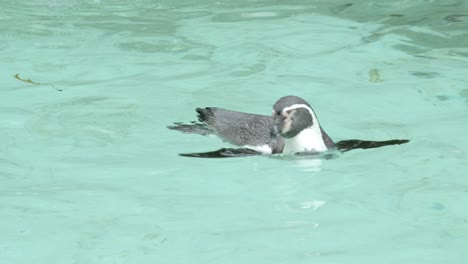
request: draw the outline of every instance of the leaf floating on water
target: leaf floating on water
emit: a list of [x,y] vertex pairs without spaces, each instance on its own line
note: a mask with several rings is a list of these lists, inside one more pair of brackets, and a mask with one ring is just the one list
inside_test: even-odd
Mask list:
[[369,81],[372,82],[381,82],[382,80],[380,76],[380,71],[377,69],[372,69],[370,70],[369,71]]
[[56,90],[58,91],[62,91],[62,89],[60,89],[56,88],[53,84],[47,83],[39,83],[35,82],[30,79],[24,79],[19,76],[19,74],[17,74],[13,77],[16,79],[20,81],[33,84],[38,85],[48,85],[52,87]]
[[19,74],[16,74],[14,77],[18,80],[29,83],[40,85],[40,83],[33,82],[32,80],[28,79],[24,79],[20,77],[19,78]]

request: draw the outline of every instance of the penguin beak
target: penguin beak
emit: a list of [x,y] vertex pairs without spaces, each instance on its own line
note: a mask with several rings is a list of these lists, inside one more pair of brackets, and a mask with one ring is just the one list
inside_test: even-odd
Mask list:
[[272,137],[277,137],[279,134],[279,130],[277,125],[275,124],[272,129],[271,132]]
[[275,115],[274,118],[274,123],[273,130],[272,132],[274,136],[278,136],[281,132],[283,127],[284,117],[283,115]]
[[293,125],[293,117],[296,111],[297,110],[293,110],[289,112],[283,112],[279,114],[274,115],[274,130],[275,130],[277,134],[281,134],[284,138],[284,135],[288,133],[291,129]]

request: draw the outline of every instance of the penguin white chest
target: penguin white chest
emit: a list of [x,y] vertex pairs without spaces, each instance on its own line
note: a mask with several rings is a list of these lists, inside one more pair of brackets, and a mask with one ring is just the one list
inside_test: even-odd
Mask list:
[[288,154],[308,151],[320,152],[328,150],[323,140],[322,135],[320,130],[313,127],[310,127],[303,130],[294,137],[289,139],[285,138],[284,139],[285,144],[282,152]]

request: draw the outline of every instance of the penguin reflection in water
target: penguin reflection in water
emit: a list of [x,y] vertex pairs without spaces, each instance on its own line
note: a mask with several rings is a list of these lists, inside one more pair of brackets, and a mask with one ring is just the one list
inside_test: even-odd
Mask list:
[[215,107],[197,108],[198,120],[188,124],[176,123],[168,128],[188,133],[194,133],[204,135],[214,134],[226,141],[241,148],[225,148],[210,152],[179,154],[182,156],[208,158],[239,157],[266,154],[276,154],[280,153],[301,155],[325,153],[332,150],[337,150],[343,152],[355,149],[365,149],[406,143],[410,140],[402,139],[397,139],[382,141],[372,141],[352,139],[334,142],[322,128],[311,106],[302,98],[295,96],[286,96],[279,99],[273,106],[273,112],[271,116],[253,114],[234,111]]

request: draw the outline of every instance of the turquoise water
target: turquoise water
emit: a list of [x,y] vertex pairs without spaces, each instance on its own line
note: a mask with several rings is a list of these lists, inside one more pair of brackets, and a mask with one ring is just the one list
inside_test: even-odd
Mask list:
[[[455,0],[437,1],[285,1],[276,0],[254,1],[159,1],[51,0],[23,1],[13,0],[0,3],[0,255],[1,263],[401,263],[466,263],[468,256],[468,156],[468,2]],[[273,103],[280,97],[290,93],[306,98],[314,108],[325,130],[335,141],[354,138],[375,140],[410,138],[410,144],[370,150],[356,150],[331,160],[278,159],[266,156],[231,159],[194,159],[179,157],[177,153],[207,151],[230,146],[216,138],[177,133],[165,127],[173,122],[195,120],[194,107],[213,106],[269,115]]]

